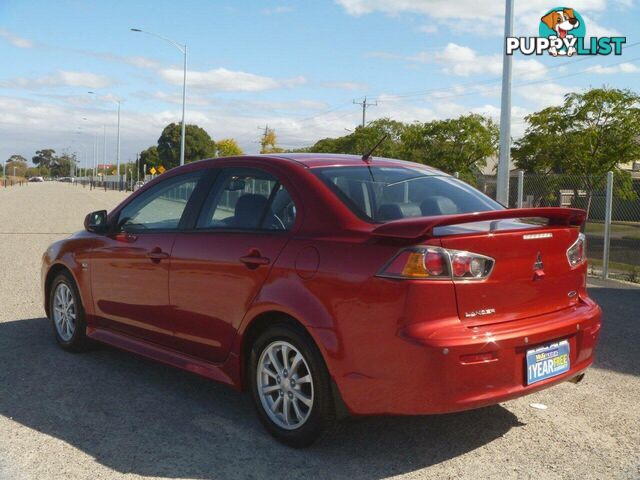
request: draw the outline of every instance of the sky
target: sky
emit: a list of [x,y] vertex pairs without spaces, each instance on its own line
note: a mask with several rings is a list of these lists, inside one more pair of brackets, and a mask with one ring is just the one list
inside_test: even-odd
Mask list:
[[[46,148],[77,153],[81,162],[92,161],[97,137],[101,157],[106,130],[107,163],[116,158],[117,100],[121,102],[121,161],[135,160],[136,153],[156,143],[164,126],[181,118],[182,54],[175,46],[151,35],[129,31],[136,27],[187,45],[188,61],[186,123],[202,126],[214,140],[233,137],[247,153],[256,153],[264,126],[273,128],[283,148],[305,147],[324,137],[345,135],[360,123],[362,98],[378,104],[367,109],[367,121],[385,117],[408,122],[448,118],[473,112],[499,119],[504,23],[504,1],[485,0],[233,0],[0,0],[0,162],[15,153],[30,159],[38,149]],[[627,36],[622,56],[583,56],[571,58],[515,55],[513,72],[512,135],[517,138],[525,129],[524,115],[561,102],[565,93],[603,86],[640,90],[640,10],[636,0],[577,0],[564,6],[575,8],[584,19],[588,36]],[[546,0],[515,0],[515,36],[536,35],[541,16],[556,5]]]

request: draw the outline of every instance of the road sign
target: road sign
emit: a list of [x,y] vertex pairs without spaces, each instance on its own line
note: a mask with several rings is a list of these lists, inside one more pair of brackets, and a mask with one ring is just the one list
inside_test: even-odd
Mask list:
[[153,167],[151,167],[151,169],[149,171],[151,175],[155,175],[157,172],[155,168]]
[[164,173],[166,170],[162,165],[157,168],[159,169],[157,169],[160,174]]

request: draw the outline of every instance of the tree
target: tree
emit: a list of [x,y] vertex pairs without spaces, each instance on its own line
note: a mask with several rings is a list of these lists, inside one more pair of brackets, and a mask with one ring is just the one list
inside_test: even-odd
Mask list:
[[44,149],[36,151],[36,155],[32,158],[32,162],[36,165],[45,167],[50,169],[56,164],[57,158],[55,154],[55,150],[51,149]]
[[27,159],[21,155],[17,154],[13,154],[7,159],[7,163],[12,162],[22,162],[27,163]]
[[470,183],[475,184],[475,177],[480,167],[485,166],[487,158],[497,153],[499,136],[498,126],[490,119],[478,114],[468,114],[454,119],[438,120],[425,123],[415,123],[406,127],[401,137],[401,156],[406,159],[438,168],[452,174],[457,172],[461,178]]
[[216,142],[217,150],[217,155],[220,157],[235,156],[244,154],[242,150],[234,139],[230,138],[222,139]]
[[28,168],[27,161],[24,157],[20,155],[15,154],[10,156],[6,163],[5,168],[7,176],[25,177]]
[[400,122],[386,118],[371,121],[366,127],[357,127],[354,132],[348,135],[336,138],[326,138],[319,141],[311,147],[305,150],[317,153],[340,153],[347,154],[362,155],[375,146],[380,140],[386,136],[385,140],[380,144],[374,153],[375,156],[385,157],[398,158],[400,153],[400,140],[403,132],[406,126]]
[[279,153],[284,152],[284,149],[277,147],[277,139],[276,135],[275,130],[268,127],[266,127],[263,135],[260,142],[261,148],[259,152],[263,154],[268,153]]
[[[186,125],[185,140],[185,163],[215,156],[216,150],[216,144],[205,130],[196,125]],[[180,154],[181,126],[179,123],[171,123],[165,127],[158,141],[158,145],[157,149],[159,158],[159,163],[168,169],[179,165]]]
[[540,173],[570,173],[576,182],[570,187],[576,190],[586,191],[586,211],[590,210],[594,190],[603,188],[607,172],[612,170],[617,178],[615,194],[620,198],[633,199],[637,197],[631,186],[629,174],[620,169],[619,165],[635,160],[640,156],[640,97],[629,90],[601,88],[581,93],[567,93],[562,107],[551,107],[526,117],[528,124],[525,134],[516,144],[514,151],[516,165],[529,171]]
[[[138,163],[141,176],[143,176],[149,172],[150,167],[157,167],[160,165],[160,161],[158,153],[158,146],[151,146],[139,153],[139,159]],[[146,165],[146,171],[144,170]]]
[[76,162],[75,154],[70,154],[66,153],[61,156],[57,158],[55,164],[51,166],[51,175],[55,177],[65,177],[71,175],[72,167]]

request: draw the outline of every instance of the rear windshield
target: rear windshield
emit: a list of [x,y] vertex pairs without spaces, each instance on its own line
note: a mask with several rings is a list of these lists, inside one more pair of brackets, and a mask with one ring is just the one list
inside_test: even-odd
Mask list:
[[442,175],[435,175],[419,168],[362,166],[363,167],[338,167],[318,168],[313,170],[343,201],[355,214],[366,220],[380,223],[404,218],[455,214],[504,209],[501,205],[465,183],[453,177]]

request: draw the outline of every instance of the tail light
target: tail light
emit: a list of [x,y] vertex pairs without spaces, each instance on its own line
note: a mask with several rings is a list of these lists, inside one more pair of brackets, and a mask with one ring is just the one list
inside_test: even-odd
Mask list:
[[405,249],[398,254],[379,272],[378,276],[391,278],[414,279],[482,280],[488,278],[495,263],[494,259],[471,252],[447,249],[438,247],[425,246]]
[[586,238],[584,234],[580,233],[577,240],[571,245],[567,251],[567,258],[569,263],[571,267],[577,266],[584,262],[586,258]]

